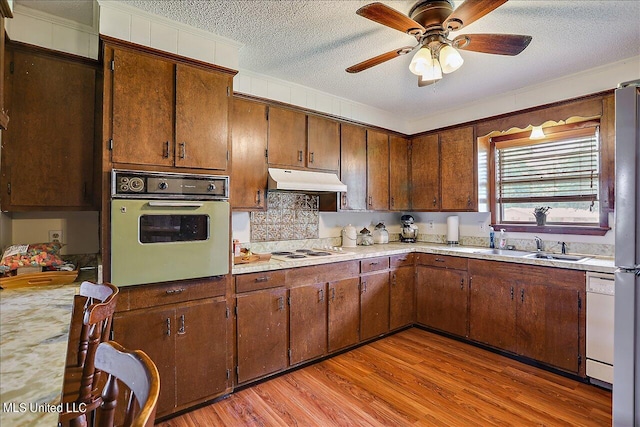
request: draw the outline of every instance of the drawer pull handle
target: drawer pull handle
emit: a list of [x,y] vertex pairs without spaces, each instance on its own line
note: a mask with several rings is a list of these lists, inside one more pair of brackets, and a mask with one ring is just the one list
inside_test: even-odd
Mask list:
[[185,291],[185,289],[183,288],[176,288],[178,289],[174,289],[166,290],[166,294],[170,295],[175,294],[179,294]]
[[374,266],[372,265],[377,265],[380,263],[377,261],[375,262],[370,262],[370,265]]
[[404,257],[406,258],[399,258],[398,261],[404,262],[408,260],[408,258]]
[[278,300],[278,310],[280,311],[284,310],[284,297],[279,297]]
[[464,279],[461,279],[460,284],[460,289],[463,290],[464,290]]
[[445,259],[441,258],[435,258],[435,261],[438,262],[445,262]]
[[270,281],[268,276],[263,276],[255,279],[255,282],[259,283],[264,282]]
[[335,288],[331,288],[331,299],[332,301],[335,300]]
[[367,290],[367,285],[366,281],[363,281],[362,284],[362,291],[360,292],[365,293]]
[[317,292],[319,292],[319,302],[323,302],[324,300],[324,289],[321,289]]
[[171,336],[171,320],[172,319],[168,318],[166,320],[166,334],[167,336]]

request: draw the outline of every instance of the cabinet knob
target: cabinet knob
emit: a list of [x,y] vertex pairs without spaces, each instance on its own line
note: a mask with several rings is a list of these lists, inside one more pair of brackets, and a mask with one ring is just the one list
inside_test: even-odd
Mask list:
[[434,195],[433,202],[433,203],[434,208],[437,204],[437,199]]

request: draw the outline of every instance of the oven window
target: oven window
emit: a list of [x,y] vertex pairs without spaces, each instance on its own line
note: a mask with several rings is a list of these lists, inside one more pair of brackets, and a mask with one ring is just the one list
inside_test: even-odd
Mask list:
[[140,215],[139,239],[141,243],[189,242],[192,241],[202,241],[208,239],[209,219],[209,215]]

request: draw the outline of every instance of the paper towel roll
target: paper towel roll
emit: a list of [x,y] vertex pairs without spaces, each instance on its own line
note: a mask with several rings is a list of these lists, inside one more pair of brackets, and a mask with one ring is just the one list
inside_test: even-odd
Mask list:
[[447,244],[458,244],[459,236],[459,216],[448,216],[447,219]]

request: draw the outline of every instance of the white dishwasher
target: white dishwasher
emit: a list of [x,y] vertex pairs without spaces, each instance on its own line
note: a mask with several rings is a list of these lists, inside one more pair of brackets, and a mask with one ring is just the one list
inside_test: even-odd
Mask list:
[[615,286],[613,274],[587,272],[586,296],[586,373],[592,383],[607,387],[613,385],[614,337],[614,292]]

